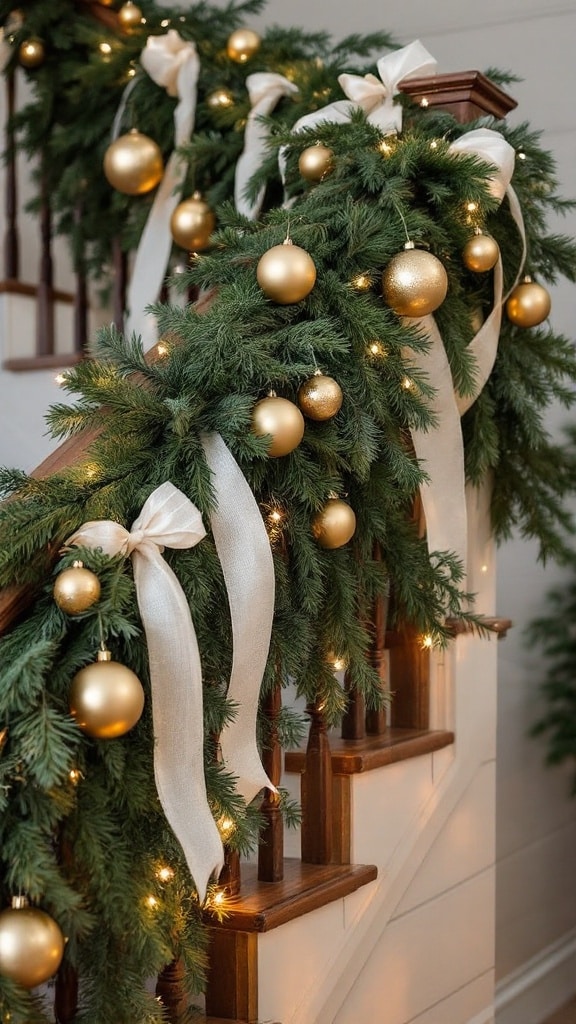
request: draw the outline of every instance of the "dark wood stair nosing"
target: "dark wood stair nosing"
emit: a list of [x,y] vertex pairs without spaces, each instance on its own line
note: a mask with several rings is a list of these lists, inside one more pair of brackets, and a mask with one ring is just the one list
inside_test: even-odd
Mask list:
[[[343,740],[337,735],[330,735],[331,756],[333,773],[337,775],[352,775],[361,774],[397,762],[437,751],[454,743],[455,737],[453,732],[448,730],[425,730],[391,727],[384,734],[377,736],[372,735],[356,740]],[[305,749],[285,752],[285,771],[289,773],[302,773],[305,769]]]

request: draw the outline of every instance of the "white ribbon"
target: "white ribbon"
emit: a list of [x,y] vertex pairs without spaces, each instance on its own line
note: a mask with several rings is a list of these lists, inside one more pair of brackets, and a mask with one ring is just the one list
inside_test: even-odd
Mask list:
[[[375,125],[383,132],[400,132],[402,125],[402,108],[393,101],[399,93],[398,85],[404,79],[420,75],[434,75],[438,64],[418,39],[406,46],[388,54],[378,60],[377,67],[379,78],[372,74],[361,76],[345,73],[338,76],[338,81],[347,99],[334,102],[299,119],[294,126],[293,132],[313,128],[322,123],[329,122],[341,124],[350,121],[353,111],[360,109],[364,111],[369,122]],[[287,147],[282,147],[279,154],[279,164],[282,181],[285,181]]]
[[261,165],[265,154],[269,133],[267,126],[260,119],[270,115],[281,98],[298,92],[297,87],[282,75],[270,72],[258,72],[248,76],[246,80],[251,106],[245,130],[244,141],[244,150],[237,163],[235,174],[235,185],[234,190],[236,210],[251,220],[257,219],[260,213],[265,191],[264,186],[253,201],[246,199],[246,191],[249,180]]
[[236,705],[236,716],[223,729],[220,739],[222,757],[227,767],[237,778],[237,789],[248,804],[263,787],[276,791],[262,767],[256,743],[256,723],[259,693],[268,656],[274,608],[275,586],[274,568],[269,538],[258,505],[242,472],[219,434],[212,433],[201,438],[206,459],[211,472],[217,506],[211,517],[211,526],[228,593],[233,642],[233,659],[228,696]]
[[[420,487],[426,522],[428,547],[430,551],[452,550],[463,564],[467,566],[467,520],[464,456],[460,418],[480,394],[492,371],[496,357],[504,302],[502,262],[499,258],[494,271],[492,311],[469,345],[468,350],[476,362],[473,393],[463,396],[455,393],[448,361],[437,325],[432,316],[409,321],[427,337],[430,349],[419,358],[419,368],[424,369],[435,391],[433,406],[437,426],[429,431],[411,429],[415,453],[427,475],[427,481]],[[521,273],[526,251],[524,227],[519,203],[510,185],[514,164],[514,150],[499,133],[488,129],[478,129],[467,133],[451,145],[451,152],[473,154],[496,167],[490,179],[490,191],[500,202],[507,193],[512,214],[522,239],[523,253],[516,281]]]
[[178,32],[172,29],[162,36],[149,36],[140,59],[141,64],[155,82],[166,89],[168,95],[180,99],[174,111],[174,151],[168,160],[162,180],[159,186],[136,253],[127,300],[128,309],[126,332],[141,335],[145,351],[155,342],[155,323],[150,314],[145,314],[146,307],[157,299],[164,279],[172,246],[170,219],[179,199],[187,165],[175,150],[189,140],[194,127],[198,78],[200,66],[194,42],[183,41]]
[[67,544],[101,549],[111,557],[120,554],[132,557],[137,599],[146,635],[150,669],[154,734],[154,768],[157,791],[167,819],[182,847],[199,895],[203,901],[210,875],[224,865],[222,842],[208,803],[204,775],[203,698],[201,666],[197,640],[189,607],[179,581],[161,554],[165,546],[173,548],[190,548],[204,538],[205,531],[199,511],[186,496],[167,481],[149,496],[130,532],[116,522],[107,520],[86,523],[68,539]]

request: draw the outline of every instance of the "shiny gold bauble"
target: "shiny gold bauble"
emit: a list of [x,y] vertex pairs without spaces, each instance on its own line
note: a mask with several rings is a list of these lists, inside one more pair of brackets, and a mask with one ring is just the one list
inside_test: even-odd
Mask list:
[[298,404],[304,415],[313,420],[320,421],[328,420],[337,414],[341,407],[343,399],[343,394],[339,384],[332,377],[317,373],[301,385],[298,392]]
[[65,940],[60,928],[50,915],[40,909],[24,905],[7,908],[0,912],[0,975],[10,979],[26,989],[32,989],[46,981],[55,974],[59,967],[64,953]]
[[516,286],[506,302],[506,313],[509,320],[518,327],[528,328],[539,325],[548,317],[551,307],[551,298],[546,288],[527,278]]
[[179,203],[171,215],[170,226],[172,236],[176,244],[190,251],[197,251],[205,249],[209,245],[210,237],[215,227],[215,216],[209,205],[196,194],[194,196]]
[[273,247],[263,254],[257,266],[257,281],[266,296],[279,304],[289,304],[301,301],[312,291],[316,280],[316,268],[312,259],[306,251],[288,241]]
[[382,279],[382,288],[385,301],[398,315],[417,318],[427,315],[439,307],[446,297],[448,280],[444,266],[435,256],[426,251],[407,246],[404,251],[394,256],[383,272]]
[[99,600],[101,589],[100,582],[96,574],[85,568],[80,562],[61,572],[56,579],[53,590],[54,600],[60,609],[69,614],[78,614],[86,610]]
[[356,516],[350,505],[338,498],[330,498],[322,509],[312,519],[312,534],[321,547],[328,549],[338,548],[346,544],[352,537],[356,528]]
[[234,105],[234,95],[230,90],[224,87],[220,87],[207,95],[206,102],[211,109],[216,110],[227,109]]
[[499,246],[495,239],[490,236],[483,233],[477,233],[469,239],[464,248],[463,253],[463,261],[466,267],[470,270],[477,273],[489,271],[496,265],[500,254]]
[[164,169],[161,150],[153,140],[135,129],[120,136],[108,147],[104,159],[104,173],[109,183],[122,194],[137,195],[146,193],[155,188],[162,178]]
[[40,66],[44,62],[45,56],[45,47],[43,41],[38,38],[31,38],[22,42],[18,49],[18,59],[21,66],[30,69],[34,69]]
[[97,661],[80,670],[73,679],[70,694],[70,710],[78,725],[87,735],[102,739],[111,739],[126,734],[138,721],[144,708],[144,692],[138,677],[127,667],[111,660],[110,651],[99,651]]
[[140,8],[130,0],[127,0],[118,11],[118,19],[122,28],[129,30],[139,27],[142,23],[142,12]]
[[332,150],[322,144],[318,143],[303,150],[299,158],[298,165],[300,173],[306,180],[313,182],[317,182],[321,180],[333,170],[333,164],[334,154]]
[[261,43],[260,36],[253,30],[246,28],[241,28],[234,31],[229,37],[227,43],[227,56],[232,60],[238,63],[245,63],[259,50]]
[[287,454],[296,448],[300,443],[304,434],[305,424],[302,414],[296,405],[290,401],[281,397],[272,396],[263,399],[256,403],[252,415],[252,432],[258,436],[270,435],[272,439],[268,452],[271,457],[279,457]]

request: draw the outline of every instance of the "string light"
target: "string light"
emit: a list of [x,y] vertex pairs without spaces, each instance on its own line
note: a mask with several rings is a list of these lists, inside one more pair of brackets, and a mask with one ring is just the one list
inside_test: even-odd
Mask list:
[[390,142],[383,138],[380,142],[377,147],[380,153],[385,156],[389,156],[393,151],[393,147]]
[[83,775],[81,771],[77,769],[71,769],[69,773],[69,778],[73,785],[78,785],[83,777]]
[[57,374],[54,378],[55,383],[60,386],[66,381],[66,376],[65,372],[62,371]]
[[223,841],[225,841],[231,836],[235,829],[235,824],[234,820],[226,816],[222,816],[217,822],[217,826]]
[[337,672],[344,671],[347,667],[348,663],[346,658],[344,656],[336,654],[332,652],[328,652],[326,656],[326,662],[332,666],[333,670]]
[[158,869],[156,873],[156,877],[162,882],[167,882],[171,881],[174,877],[174,871],[171,867],[167,866],[163,866]]
[[429,101],[426,97],[422,97],[420,101],[420,106],[423,108],[427,108],[429,105]]
[[411,391],[415,389],[416,386],[414,380],[407,376],[402,380],[402,388],[407,391]]
[[150,894],[145,898],[145,903],[148,908],[152,910],[156,909],[159,905],[159,900],[154,895]]
[[132,67],[128,70],[127,74],[127,78],[131,78],[135,77],[136,73],[136,69]]
[[421,645],[423,649],[431,649],[433,646],[433,638],[431,634],[427,634],[422,637],[421,641]]
[[467,212],[471,214],[474,213],[478,212],[479,207],[477,203],[473,201],[471,201],[466,204],[466,208]]
[[430,143],[430,149],[435,150],[437,149],[439,144],[437,139],[433,139]]
[[366,348],[366,351],[369,356],[376,358],[382,358],[386,356],[387,352],[385,346],[379,341],[376,340],[369,343]]
[[167,343],[161,341],[157,344],[156,348],[156,352],[158,356],[163,357],[167,355],[169,351],[169,347],[165,344]]
[[106,42],[101,42],[99,45],[99,50],[101,54],[105,57],[109,56],[112,52],[112,47],[110,43]]
[[527,159],[526,153],[520,150],[517,154],[517,158],[523,161]]
[[163,19],[160,24],[162,26],[161,27],[165,28],[169,27],[170,23],[170,19]]
[[366,291],[370,289],[372,285],[372,280],[367,274],[361,273],[352,278],[352,285],[356,291]]

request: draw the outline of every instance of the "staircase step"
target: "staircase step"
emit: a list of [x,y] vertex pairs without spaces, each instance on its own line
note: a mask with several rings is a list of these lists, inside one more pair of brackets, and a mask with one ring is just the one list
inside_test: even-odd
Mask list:
[[[424,730],[395,727],[390,727],[384,734],[355,740],[344,740],[336,733],[330,735],[332,770],[335,775],[354,775],[373,770],[387,765],[442,749],[454,742],[454,733],[446,730]],[[305,768],[306,750],[286,751],[285,758],[285,771],[293,773],[302,773]]]

